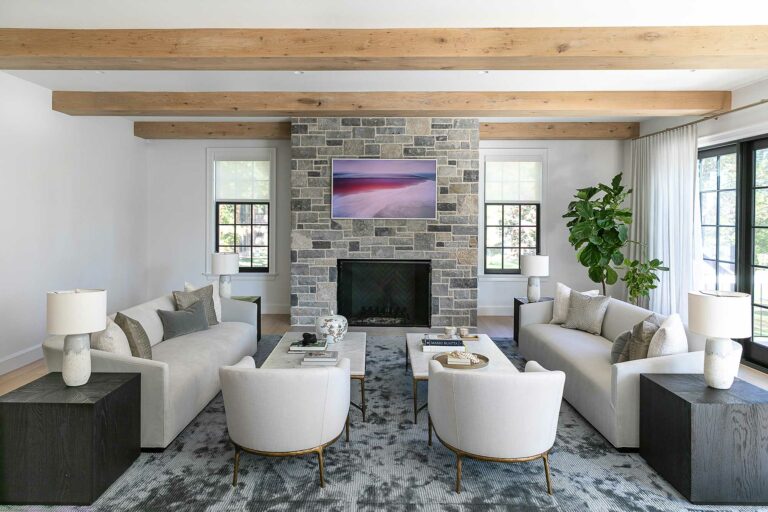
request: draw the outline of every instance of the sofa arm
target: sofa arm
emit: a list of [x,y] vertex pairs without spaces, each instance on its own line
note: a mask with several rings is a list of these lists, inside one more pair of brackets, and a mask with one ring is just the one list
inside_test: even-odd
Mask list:
[[222,309],[221,316],[221,320],[225,322],[241,322],[250,324],[258,328],[259,320],[258,307],[255,303],[227,298],[221,297],[221,304]]
[[[170,411],[169,402],[169,366],[164,362],[129,356],[120,355],[100,350],[91,350],[91,368],[93,372],[114,373],[141,373],[141,446],[145,448],[166,447],[165,432],[166,418]],[[56,372],[61,372],[63,353],[63,336],[50,336],[43,344],[44,357],[49,371]]]
[[533,324],[542,324],[549,323],[552,319],[554,302],[549,300],[532,303],[521,304],[519,308],[519,327],[521,328],[526,325]]

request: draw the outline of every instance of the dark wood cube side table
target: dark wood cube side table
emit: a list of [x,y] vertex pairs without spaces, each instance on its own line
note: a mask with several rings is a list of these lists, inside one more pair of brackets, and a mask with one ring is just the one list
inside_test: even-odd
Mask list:
[[66,387],[60,373],[51,373],[5,395],[0,397],[0,503],[15,504],[66,504],[91,505],[140,455],[140,373],[94,373],[84,386]]
[[261,301],[261,296],[232,296],[232,299],[255,303],[257,306],[258,323],[257,330],[257,341],[261,341],[262,333],[262,324]]
[[707,387],[702,374],[640,374],[640,455],[663,477],[691,502],[697,504],[768,504],[768,391],[737,379],[729,390],[718,390]]
[[[527,297],[514,297],[513,316],[513,338],[516,343],[519,337],[520,319],[519,321],[520,306],[529,303]],[[541,297],[539,302],[550,301],[555,299],[552,297]]]

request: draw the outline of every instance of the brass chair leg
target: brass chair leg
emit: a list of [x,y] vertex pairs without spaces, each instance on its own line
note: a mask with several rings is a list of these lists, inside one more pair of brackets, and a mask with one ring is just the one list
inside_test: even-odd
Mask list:
[[346,420],[345,431],[346,429],[346,441],[348,444],[350,437],[350,422],[349,415],[348,413]]
[[432,424],[431,417],[428,413],[428,446],[432,447]]
[[548,457],[548,453],[545,453],[543,456],[544,465],[547,485],[547,490],[548,494],[553,495],[551,480],[549,464]]
[[461,456],[457,454],[457,460],[456,464],[457,468],[456,489],[456,493],[460,493],[461,492],[461,488],[462,466],[462,460]]
[[234,471],[233,477],[233,481],[232,485],[235,486],[237,485],[239,467],[240,453],[240,448],[236,446],[235,448]]
[[319,471],[320,483],[320,487],[323,488],[324,486],[324,468],[323,449],[321,446],[318,450]]

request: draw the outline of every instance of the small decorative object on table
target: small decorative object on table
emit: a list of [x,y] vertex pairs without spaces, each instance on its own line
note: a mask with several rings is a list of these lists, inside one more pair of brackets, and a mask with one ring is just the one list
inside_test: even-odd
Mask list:
[[318,338],[323,338],[330,344],[340,342],[342,341],[348,329],[348,324],[347,319],[343,316],[334,314],[332,309],[330,315],[318,317],[316,321],[316,331]]
[[522,275],[528,276],[527,297],[529,302],[538,302],[540,299],[540,282],[539,278],[548,276],[549,270],[549,261],[548,256],[540,255],[523,255],[520,259],[520,270]]
[[447,326],[443,328],[445,336],[452,336],[456,335],[457,330],[456,327],[451,326]]
[[309,333],[302,333],[302,338],[301,345],[304,346],[317,343],[317,337],[315,334]]
[[77,289],[70,291],[48,292],[47,297],[47,330],[49,334],[58,335],[66,335],[64,341],[62,367],[62,376],[66,386],[80,386],[87,383],[91,374],[90,340],[88,334],[106,329],[106,290]]
[[434,356],[434,360],[440,362],[444,367],[452,369],[478,369],[487,366],[489,361],[488,357],[480,354],[458,351],[453,351],[440,354]]
[[699,292],[689,292],[689,330],[707,336],[705,351],[704,378],[708,386],[717,389],[729,389],[738,373],[742,351],[741,343],[733,342],[733,338],[746,338],[752,336],[751,311],[751,298],[750,294],[722,291],[703,291]]

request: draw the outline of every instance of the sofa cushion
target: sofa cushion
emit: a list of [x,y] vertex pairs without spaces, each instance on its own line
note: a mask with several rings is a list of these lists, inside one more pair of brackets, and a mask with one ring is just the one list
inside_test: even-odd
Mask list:
[[576,329],[597,335],[601,334],[603,321],[610,298],[603,296],[589,296],[578,292],[572,291],[570,295],[568,313],[565,321],[563,327],[570,329]]
[[166,340],[199,331],[205,330],[209,328],[204,305],[201,300],[197,300],[189,306],[175,311],[169,311],[157,310],[164,328],[163,340]]
[[127,316],[121,313],[117,313],[114,321],[126,335],[132,356],[147,359],[152,359],[152,347],[149,341],[147,334],[142,326],[138,321]]
[[[572,289],[562,283],[558,282],[556,286],[556,290],[554,298],[553,311],[553,315],[550,323],[555,324],[563,324],[566,320],[570,302],[570,296]],[[586,291],[581,293],[591,296],[595,296],[599,295],[599,291],[597,289]]]
[[220,390],[218,367],[235,364],[246,356],[252,356],[256,349],[256,329],[253,325],[237,322],[223,322],[206,330],[188,334],[162,342],[153,347],[153,359],[167,363],[169,370],[169,402],[171,406],[171,418],[169,424],[174,436],[184,428]]
[[169,311],[174,311],[176,308],[172,296],[169,294],[121,311],[125,315],[139,322],[147,334],[150,344],[154,346],[163,340],[163,325],[157,313],[158,309]]
[[653,337],[658,330],[663,321],[662,317],[653,312],[646,318],[632,327],[630,339],[624,347],[618,359],[618,363],[641,359],[648,357],[648,352],[651,341]]
[[202,302],[207,320],[208,326],[212,326],[219,323],[213,299],[213,286],[209,285],[193,291],[172,291],[177,310],[185,309],[198,300]]
[[131,356],[132,354],[129,342],[126,335],[118,325],[111,318],[107,318],[107,325],[105,330],[93,333],[90,336],[91,348],[126,356]]
[[631,338],[632,333],[631,329],[623,332],[614,340],[613,345],[611,351],[611,363],[614,364],[618,362],[621,355],[626,345]]
[[650,342],[647,357],[657,357],[688,352],[688,342],[685,330],[681,318],[679,314],[672,314],[664,321],[654,335]]

